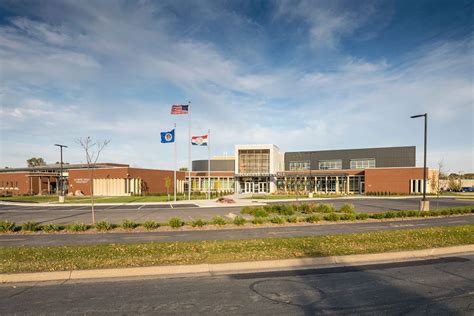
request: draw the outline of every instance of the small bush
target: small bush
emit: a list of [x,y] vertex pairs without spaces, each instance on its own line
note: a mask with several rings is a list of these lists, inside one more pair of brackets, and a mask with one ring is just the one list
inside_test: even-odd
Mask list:
[[287,219],[288,222],[291,223],[297,223],[298,221],[298,217],[296,216],[289,216]]
[[311,211],[310,207],[308,203],[301,203],[298,208],[300,212],[304,214],[308,214],[312,212]]
[[42,230],[46,232],[55,232],[60,231],[64,229],[64,227],[63,225],[51,224],[47,224],[42,226]]
[[373,213],[375,214],[371,214],[370,217],[374,219],[381,219],[385,218],[385,213]]
[[357,219],[355,218],[357,218],[355,213],[343,213],[345,214],[341,214],[340,218],[342,219],[340,220],[348,220],[353,221]]
[[265,220],[261,217],[255,217],[252,221],[253,224],[258,224],[256,225],[263,224],[265,223]]
[[365,220],[369,218],[369,215],[366,213],[358,213],[360,214],[356,214],[356,219],[361,220]]
[[321,217],[315,214],[309,216],[308,215],[305,219],[306,222],[311,223],[316,223],[320,221],[321,219]]
[[87,231],[88,227],[86,224],[82,223],[76,223],[67,226],[67,230],[75,232]]
[[249,206],[244,206],[241,210],[241,214],[248,214],[252,215],[254,211],[254,209],[257,207]]
[[415,211],[411,210],[413,211],[407,211],[407,216],[410,217],[416,217],[420,215],[420,211]]
[[26,222],[21,225],[21,230],[24,231],[30,231],[34,232],[40,230],[41,227],[40,227],[39,223],[35,222]]
[[398,217],[402,217],[403,218],[408,216],[408,215],[407,211],[399,211],[398,213]]
[[285,219],[279,216],[275,216],[270,219],[271,224],[272,223],[277,224],[283,224],[285,223]]
[[112,226],[109,222],[105,221],[100,221],[95,224],[95,228],[99,231],[107,231],[112,229],[113,228]]
[[219,216],[215,216],[212,220],[212,224],[222,226],[227,224],[226,220],[223,217]]
[[354,205],[349,203],[346,203],[344,204],[340,207],[339,212],[344,213],[354,213]]
[[233,223],[236,225],[240,226],[245,224],[246,223],[246,219],[241,216],[237,216],[233,219]]
[[208,224],[207,223],[207,222],[201,219],[198,219],[191,222],[191,224],[192,227],[202,227]]
[[268,217],[268,213],[263,209],[261,208],[259,208],[255,210],[253,214],[254,217]]
[[0,221],[0,232],[12,232],[16,230],[16,226],[15,222],[4,221]]
[[137,223],[131,220],[127,219],[123,220],[123,221],[121,225],[122,228],[127,229],[133,229],[139,226]]
[[272,204],[271,207],[270,212],[280,214],[278,215],[282,215],[289,216],[294,214],[294,211],[291,205],[285,204]]
[[153,220],[148,220],[143,223],[143,227],[148,230],[150,230],[155,229],[160,227],[160,224],[157,222]]
[[335,212],[335,209],[333,205],[331,204],[318,204],[316,207],[315,211],[321,213],[330,213]]
[[395,212],[389,211],[385,213],[384,218],[393,218],[397,217],[397,214]]
[[340,216],[337,214],[333,212],[325,215],[324,216],[324,220],[329,221],[338,221],[340,220]]
[[185,223],[180,218],[174,217],[169,219],[169,225],[173,228],[179,228],[183,226],[184,226]]

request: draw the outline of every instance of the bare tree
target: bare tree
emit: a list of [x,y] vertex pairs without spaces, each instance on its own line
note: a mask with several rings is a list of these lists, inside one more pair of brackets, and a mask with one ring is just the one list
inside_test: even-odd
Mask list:
[[77,139],[77,143],[81,146],[84,151],[86,156],[86,160],[90,176],[90,186],[91,200],[92,220],[92,224],[95,224],[95,218],[94,195],[94,186],[93,188],[94,171],[95,165],[97,162],[103,149],[110,143],[110,140],[96,141],[92,140],[89,136],[85,138],[81,138]]

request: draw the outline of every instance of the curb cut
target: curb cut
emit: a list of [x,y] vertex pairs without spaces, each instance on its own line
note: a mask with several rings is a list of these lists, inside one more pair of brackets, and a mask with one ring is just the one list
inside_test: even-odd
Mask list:
[[231,263],[161,266],[129,268],[62,271],[52,272],[26,273],[0,274],[0,284],[9,283],[76,280],[133,277],[187,277],[206,276],[277,271],[351,266],[372,263],[383,263],[416,260],[463,253],[474,253],[474,244],[467,245],[409,251],[381,253],[325,257],[260,261],[235,262]]

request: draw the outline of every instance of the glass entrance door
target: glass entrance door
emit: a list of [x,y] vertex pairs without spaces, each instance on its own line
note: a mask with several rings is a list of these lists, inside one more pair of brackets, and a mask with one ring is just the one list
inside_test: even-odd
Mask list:
[[254,183],[252,182],[244,182],[244,193],[253,193],[254,189]]
[[258,185],[258,193],[266,193],[267,191],[267,182],[259,182]]

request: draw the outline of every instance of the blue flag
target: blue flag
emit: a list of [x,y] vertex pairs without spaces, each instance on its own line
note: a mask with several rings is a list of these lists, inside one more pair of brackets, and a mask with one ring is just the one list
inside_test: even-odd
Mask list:
[[175,131],[173,128],[173,130],[166,132],[161,132],[161,143],[173,143],[175,140]]

